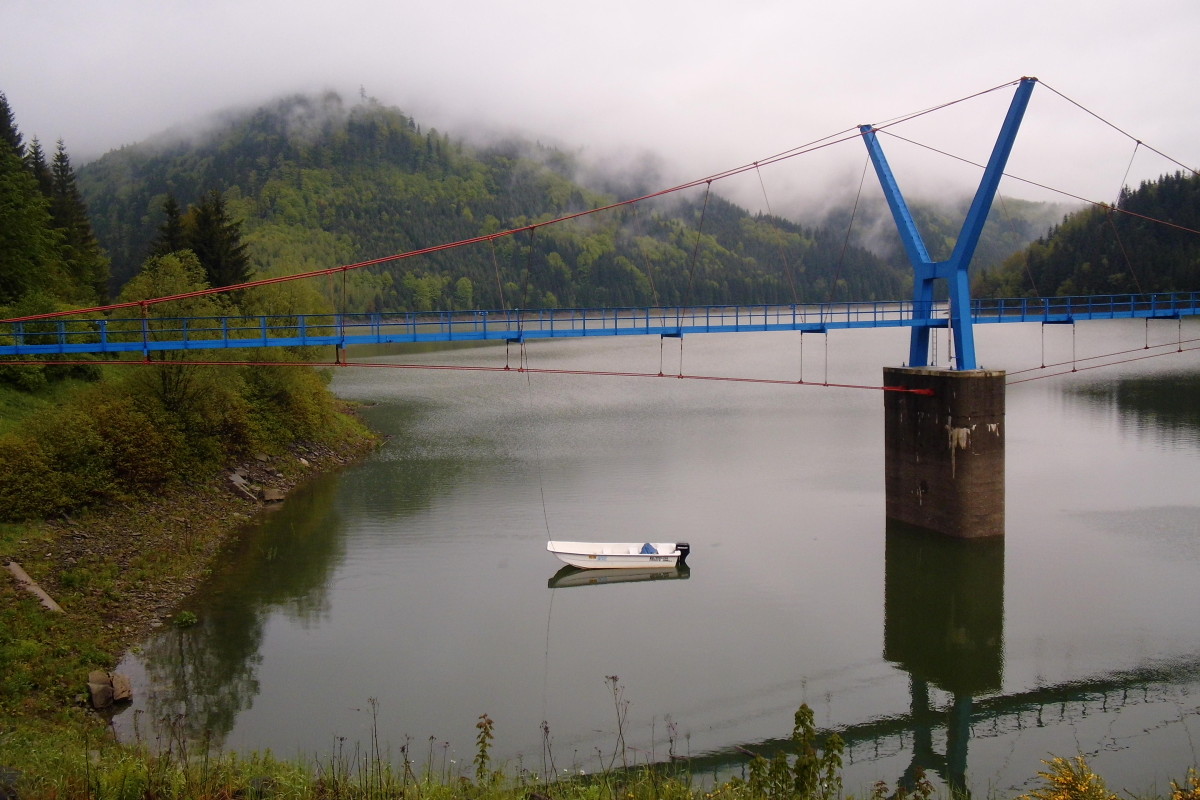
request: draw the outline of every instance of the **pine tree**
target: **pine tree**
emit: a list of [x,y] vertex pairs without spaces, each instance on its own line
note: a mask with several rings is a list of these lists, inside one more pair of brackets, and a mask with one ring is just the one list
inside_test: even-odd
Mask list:
[[40,142],[36,136],[31,141],[24,155],[24,164],[37,181],[44,195],[48,198],[53,197],[53,177]]
[[0,91],[0,142],[6,143],[17,156],[23,155],[23,145],[22,138],[16,123],[14,115],[5,95]]
[[51,167],[51,213],[54,225],[63,235],[64,260],[77,288],[80,298],[89,301],[99,301],[107,296],[109,261],[102,251],[92,229],[86,206],[79,191],[64,143],[60,138]]
[[211,190],[199,204],[191,208],[185,223],[188,247],[196,254],[205,270],[208,282],[212,287],[228,286],[248,281],[250,277],[249,259],[246,253],[247,245],[241,241],[241,224],[229,218],[223,196],[219,190]]
[[158,237],[151,245],[150,256],[155,257],[161,256],[188,248],[187,235],[184,224],[182,211],[173,194],[168,194],[163,203],[164,220],[158,229]]
[[60,260],[60,237],[52,224],[48,201],[39,190],[36,182],[25,168],[20,157],[5,144],[0,145],[0,306],[13,304],[36,292],[53,295],[66,283]]

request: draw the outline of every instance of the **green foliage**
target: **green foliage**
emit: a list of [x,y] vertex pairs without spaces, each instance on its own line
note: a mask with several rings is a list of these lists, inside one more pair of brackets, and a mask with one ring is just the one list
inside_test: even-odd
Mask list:
[[460,277],[455,283],[454,287],[453,304],[452,308],[455,310],[469,310],[475,308],[474,291],[474,286],[471,280],[466,277]]
[[337,433],[340,424],[325,375],[303,366],[263,369],[216,367],[198,363],[135,367],[117,377],[67,396],[56,408],[43,408],[0,437],[0,520],[39,519],[84,508],[100,506],[151,491],[183,478],[208,475],[257,451],[279,452],[295,441],[324,441]]
[[490,751],[494,735],[494,721],[485,713],[480,716],[476,725],[478,732],[476,739],[476,752],[474,760],[476,771],[476,782],[481,785],[497,781],[500,776],[490,771]]
[[[245,386],[238,371],[221,372],[186,352],[172,355],[172,362],[137,371],[127,377],[125,384],[132,395],[142,399],[149,414],[172,421],[164,429],[164,434],[183,452],[179,461],[220,465],[230,458],[244,453],[252,447],[248,404],[243,395]],[[149,259],[140,273],[127,284],[121,295],[121,300],[136,300],[187,293],[207,288],[202,265],[195,253],[185,250]],[[227,312],[230,304],[224,299],[201,295],[170,303],[152,305],[144,309],[144,322],[152,340],[174,337],[181,324],[180,318],[212,318]],[[220,331],[204,329],[204,322],[198,322],[188,332],[191,339],[216,338]],[[116,333],[124,329],[140,334],[143,321],[132,320],[125,323],[113,322],[112,328]]]
[[152,491],[170,481],[182,467],[178,454],[185,452],[184,433],[175,426],[162,414],[156,414],[153,406],[127,394],[113,393],[109,396],[98,397],[90,406],[90,422],[102,444],[102,452],[113,483],[125,492]]
[[176,627],[181,628],[185,628],[197,625],[198,619],[195,613],[190,611],[185,610],[176,614],[172,620],[172,624]]
[[[134,301],[175,295],[211,288],[206,279],[204,268],[194,252],[185,250],[150,258],[143,265],[138,275],[126,284],[118,299],[123,302]],[[170,305],[171,316],[196,316],[217,315],[225,310],[222,299],[211,297],[186,298]],[[157,316],[167,316],[168,307],[164,304],[152,306],[148,313]]]
[[87,402],[66,405],[51,414],[41,416],[30,421],[23,434],[29,441],[45,443],[50,462],[57,473],[70,477],[70,491],[88,505],[107,494],[113,486],[114,474],[108,451]]
[[248,369],[243,372],[244,394],[248,407],[248,421],[250,440],[260,447],[271,448],[272,443],[303,440],[320,440],[332,423],[335,413],[332,396],[327,390],[328,375],[303,366],[289,367],[281,366],[268,369]]
[[44,151],[39,140],[35,137],[26,149],[23,160],[28,171],[33,175],[45,197],[50,198],[54,192],[54,178],[48,165]]
[[116,385],[104,385],[77,394],[59,407],[33,416],[22,428],[0,437],[0,506],[4,519],[19,520],[50,516],[66,510],[100,504],[159,487],[174,478],[181,466],[180,454],[186,452],[180,432],[154,418],[133,396],[122,394]]

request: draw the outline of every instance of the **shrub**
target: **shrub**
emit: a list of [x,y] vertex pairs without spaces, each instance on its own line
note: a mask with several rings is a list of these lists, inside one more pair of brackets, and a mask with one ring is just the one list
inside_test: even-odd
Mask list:
[[1171,782],[1172,791],[1171,796],[1171,800],[1200,800],[1200,775],[1195,768],[1189,768],[1186,780],[1182,786],[1173,780]]
[[1045,785],[1022,796],[1020,800],[1117,800],[1117,796],[1108,790],[1102,778],[1094,773],[1087,764],[1084,756],[1080,755],[1074,758],[1055,757],[1045,763],[1049,769],[1038,773]]
[[179,456],[183,446],[182,437],[164,418],[156,420],[139,408],[131,396],[109,398],[93,406],[93,417],[96,429],[106,444],[106,455],[116,488],[123,493],[135,493],[140,490],[152,490],[160,487],[177,475]]
[[756,796],[772,800],[832,800],[841,796],[841,777],[843,741],[837,733],[830,735],[824,743],[823,752],[818,752],[818,738],[812,710],[807,704],[802,704],[795,714],[793,730],[790,741],[793,756],[780,752],[770,761],[757,755],[750,764],[749,790]]
[[52,465],[52,460],[37,439],[25,434],[10,434],[0,438],[0,512],[6,520],[20,521],[46,517],[57,513],[70,504],[64,490],[62,476]]
[[253,410],[253,436],[263,445],[283,445],[300,439],[319,439],[328,431],[334,414],[333,400],[326,387],[327,377],[310,368],[298,365],[294,367],[275,367],[270,369],[246,370],[245,376],[247,401]]
[[26,428],[29,436],[41,443],[50,462],[51,469],[60,474],[60,482],[72,499],[72,505],[88,506],[98,499],[112,495],[113,479],[107,444],[97,427],[90,408],[84,402],[72,402],[52,412],[40,415]]

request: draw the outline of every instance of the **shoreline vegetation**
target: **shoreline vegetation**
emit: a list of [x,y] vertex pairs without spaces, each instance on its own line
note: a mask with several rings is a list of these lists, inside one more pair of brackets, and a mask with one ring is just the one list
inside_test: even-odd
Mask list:
[[[178,480],[156,490],[93,509],[39,521],[0,524],[0,564],[17,563],[65,612],[51,614],[13,578],[0,581],[4,628],[0,629],[0,663],[7,667],[0,681],[0,711],[23,715],[43,715],[77,700],[76,686],[58,684],[67,675],[52,668],[57,661],[107,669],[147,631],[178,619],[179,605],[208,573],[223,547],[238,537],[240,529],[281,501],[300,484],[319,474],[334,471],[366,456],[378,445],[378,437],[362,425],[348,405],[339,403],[332,431],[320,441],[293,442],[280,453],[257,452],[233,466],[196,481]],[[22,648],[22,632],[37,638],[37,664],[22,675],[18,655],[36,645],[28,640]]]

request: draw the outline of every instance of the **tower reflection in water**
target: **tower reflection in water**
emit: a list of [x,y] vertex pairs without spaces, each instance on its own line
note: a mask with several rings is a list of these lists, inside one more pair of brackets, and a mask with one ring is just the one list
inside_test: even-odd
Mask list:
[[[912,790],[921,771],[938,773],[956,797],[969,796],[966,780],[967,756],[973,697],[1000,691],[1003,665],[1004,573],[1004,537],[962,540],[914,529],[889,520],[886,543],[884,658],[909,673],[911,684],[911,720],[914,736],[913,757],[898,784]],[[930,686],[952,695],[950,708],[940,712],[931,705]],[[933,733],[944,725],[947,734],[943,753],[937,753]]]

